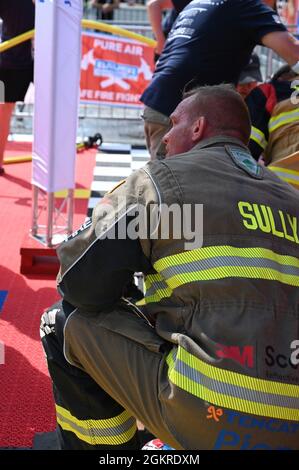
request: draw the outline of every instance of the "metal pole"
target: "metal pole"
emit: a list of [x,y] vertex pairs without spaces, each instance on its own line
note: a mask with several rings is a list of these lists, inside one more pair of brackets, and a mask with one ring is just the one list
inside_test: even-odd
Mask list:
[[38,231],[38,197],[39,189],[37,186],[33,185],[33,198],[32,217],[32,223],[31,230],[32,236],[36,236]]
[[48,206],[47,221],[46,240],[46,245],[49,247],[53,246],[52,245],[53,231],[53,221],[54,201],[54,193],[48,193]]
[[73,229],[73,222],[74,202],[74,189],[69,189],[68,192],[67,212],[67,234],[69,235],[72,233]]

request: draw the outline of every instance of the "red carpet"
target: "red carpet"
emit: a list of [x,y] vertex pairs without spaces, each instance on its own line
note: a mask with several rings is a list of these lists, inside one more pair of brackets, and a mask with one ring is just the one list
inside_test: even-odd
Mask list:
[[[40,314],[58,298],[55,287],[55,279],[26,277],[19,274],[20,264],[19,251],[25,235],[29,232],[31,220],[31,163],[22,163],[5,166],[6,174],[0,178],[0,213],[1,219],[0,242],[0,340],[4,345],[5,356],[3,361],[0,343],[0,447],[31,447],[35,433],[50,431],[55,428],[55,421],[51,385],[39,337]],[[90,189],[95,158],[95,151],[88,151],[77,155],[77,187]],[[85,218],[88,199],[75,199],[74,227],[79,226]],[[7,157],[27,153],[27,145],[9,150]]]
[[6,146],[5,156],[5,160],[13,157],[24,156],[30,155],[32,151],[32,143],[28,142],[8,142]]

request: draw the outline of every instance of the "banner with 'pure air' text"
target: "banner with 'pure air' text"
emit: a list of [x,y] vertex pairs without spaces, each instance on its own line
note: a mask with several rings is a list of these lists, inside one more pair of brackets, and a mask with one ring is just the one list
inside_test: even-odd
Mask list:
[[135,40],[115,37],[106,34],[88,33],[82,34],[82,48],[80,96],[80,102],[102,104],[141,107],[140,96],[149,83],[151,79],[154,67],[153,54],[153,48]]

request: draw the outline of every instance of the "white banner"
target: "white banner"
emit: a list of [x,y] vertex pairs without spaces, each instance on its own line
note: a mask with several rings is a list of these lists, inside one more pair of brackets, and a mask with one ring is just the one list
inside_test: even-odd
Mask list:
[[34,74],[35,92],[34,132],[33,155],[33,170],[32,183],[47,192],[53,192],[63,189],[70,189],[74,187],[74,180],[79,93],[81,49],[81,23],[83,7],[82,0],[36,0],[35,38],[35,70]]

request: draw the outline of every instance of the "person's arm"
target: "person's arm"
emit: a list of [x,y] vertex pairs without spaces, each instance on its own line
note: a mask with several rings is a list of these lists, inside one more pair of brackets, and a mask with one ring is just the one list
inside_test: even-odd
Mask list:
[[287,10],[288,18],[291,19],[294,17],[295,13],[295,7],[296,9],[295,1],[293,0],[288,0],[287,5]]
[[257,161],[266,148],[268,141],[269,134],[268,129],[268,123],[271,116],[270,115],[267,109],[267,100],[271,97],[273,98],[271,93],[272,89],[270,84],[263,84],[253,89],[246,98],[245,101],[248,108],[251,120],[251,134],[249,144],[249,148],[253,157],[254,157]]
[[264,36],[261,41],[263,45],[270,48],[274,51],[281,57],[291,66],[295,65],[299,60],[299,41],[293,36],[290,33],[281,31],[281,32],[278,31],[269,33]]
[[142,170],[138,170],[101,200],[93,211],[92,220],[87,221],[82,227],[57,248],[57,252],[60,263],[60,271],[57,278],[58,289],[64,300],[73,306],[79,308],[83,308],[87,311],[98,312],[111,307],[124,295],[127,286],[136,271],[147,272],[152,269],[148,256],[144,251],[135,229],[137,220],[139,227],[143,222],[136,213],[136,209],[144,207],[142,200],[143,191],[153,195],[151,202],[157,200],[155,189]]
[[155,38],[157,42],[156,51],[157,54],[161,54],[165,42],[165,38],[162,27],[162,15],[164,10],[173,8],[172,0],[148,0],[147,4],[147,8],[148,16]]

